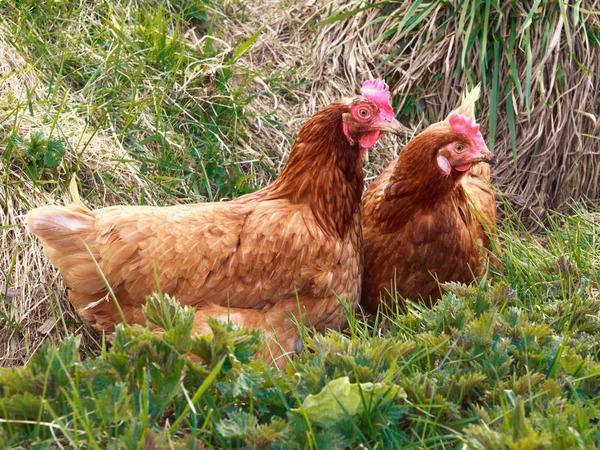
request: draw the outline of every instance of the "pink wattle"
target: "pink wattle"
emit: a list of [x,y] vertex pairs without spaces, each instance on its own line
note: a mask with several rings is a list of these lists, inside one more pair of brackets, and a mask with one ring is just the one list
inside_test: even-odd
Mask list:
[[466,171],[470,169],[472,165],[472,163],[467,163],[469,164],[466,164],[458,166],[454,166],[454,169],[458,171],[462,172]]
[[372,147],[379,140],[381,136],[381,132],[379,131],[374,131],[372,132],[367,134],[359,140],[360,146],[364,149],[368,149]]

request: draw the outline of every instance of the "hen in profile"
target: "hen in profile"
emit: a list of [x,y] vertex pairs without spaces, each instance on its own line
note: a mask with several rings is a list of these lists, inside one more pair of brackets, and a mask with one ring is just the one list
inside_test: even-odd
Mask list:
[[381,300],[389,302],[394,289],[402,298],[435,302],[440,296],[439,283],[451,281],[469,283],[485,273],[490,255],[493,263],[498,263],[490,253],[496,229],[496,206],[495,195],[489,184],[490,170],[489,163],[494,163],[496,158],[488,149],[474,119],[474,105],[479,96],[479,86],[465,97],[462,104],[443,121],[432,125],[411,140],[396,158],[369,187],[362,200],[365,255],[365,272],[361,303],[367,311],[375,312]]
[[196,307],[195,331],[202,333],[210,331],[205,319],[212,316],[251,328],[262,328],[279,342],[269,341],[274,356],[297,349],[298,333],[291,317],[313,326],[319,331],[342,326],[345,321],[344,307],[336,296],[355,305],[359,302],[363,267],[360,201],[363,190],[362,164],[366,150],[374,145],[384,132],[399,132],[401,127],[394,117],[387,86],[383,81],[372,80],[364,83],[360,96],[335,102],[316,113],[302,128],[292,148],[289,159],[278,179],[268,187],[232,201],[167,207],[133,206],[116,206],[91,211],[77,199],[69,206],[48,206],[33,210],[27,216],[27,228],[42,240],[47,257],[60,271],[66,284],[70,287],[69,298],[83,319],[100,330],[111,331],[122,320],[94,260],[110,285],[128,323],[145,324],[142,309],[148,295],[156,289],[155,274],[163,292],[177,298],[181,304]]

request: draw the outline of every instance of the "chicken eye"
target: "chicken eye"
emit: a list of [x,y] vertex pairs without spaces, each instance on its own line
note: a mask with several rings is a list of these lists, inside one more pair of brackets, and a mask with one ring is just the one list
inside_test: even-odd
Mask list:
[[366,108],[361,108],[358,110],[358,114],[361,118],[366,119],[370,117],[370,111]]
[[455,149],[456,152],[459,153],[463,151],[464,151],[464,146],[460,144],[456,146]]

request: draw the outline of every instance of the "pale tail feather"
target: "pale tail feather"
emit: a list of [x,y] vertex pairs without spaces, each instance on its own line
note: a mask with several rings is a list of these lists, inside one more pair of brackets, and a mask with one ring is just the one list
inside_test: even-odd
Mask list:
[[[94,295],[104,291],[105,285],[98,273],[84,242],[90,247],[94,258],[98,258],[93,245],[95,238],[94,224],[95,220],[94,213],[81,202],[78,195],[74,195],[74,203],[67,206],[47,206],[35,209],[29,212],[26,217],[27,229],[42,241],[45,253],[52,264],[59,269],[68,286],[75,291],[88,295]],[[83,305],[75,304],[78,309]]]
[[78,190],[77,179],[76,174],[73,174],[73,175],[70,182],[69,189],[72,199],[73,203],[85,211],[91,212],[91,210],[81,201]]

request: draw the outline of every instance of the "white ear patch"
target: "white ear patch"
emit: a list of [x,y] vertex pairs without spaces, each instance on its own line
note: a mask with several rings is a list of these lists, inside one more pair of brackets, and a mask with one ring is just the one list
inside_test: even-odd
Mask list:
[[451,173],[451,166],[447,158],[443,156],[439,155],[438,155],[436,160],[438,165],[443,172],[448,175]]

